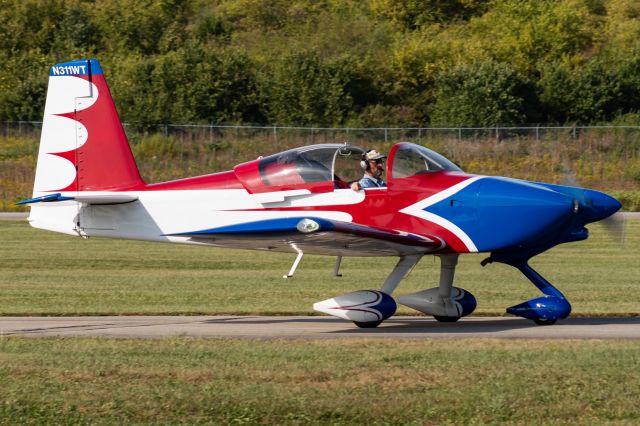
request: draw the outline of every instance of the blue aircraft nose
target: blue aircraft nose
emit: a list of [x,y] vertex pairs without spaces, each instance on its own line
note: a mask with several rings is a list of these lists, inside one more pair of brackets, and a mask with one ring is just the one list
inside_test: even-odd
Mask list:
[[555,232],[575,214],[573,198],[541,186],[522,181],[502,178],[486,178],[479,181],[480,185],[477,195],[477,202],[478,226],[474,227],[472,234],[477,246],[480,251],[488,251],[525,244],[546,237]]
[[614,198],[604,193],[593,190],[585,189],[583,198],[580,202],[579,208],[586,223],[596,222],[605,219],[613,214],[621,208],[620,202]]
[[544,237],[551,232],[556,232],[556,227],[559,223],[563,223],[574,214],[574,203],[572,198],[552,190],[527,182],[501,178],[483,178],[478,197],[478,219],[485,231],[482,240],[490,243],[492,250],[516,245],[525,244]]
[[563,230],[576,216],[574,197],[537,184],[511,179],[495,177],[483,177],[441,201],[426,208],[425,211],[440,216],[459,229],[458,234],[469,240],[474,246],[471,251],[486,252],[529,244],[546,239]]

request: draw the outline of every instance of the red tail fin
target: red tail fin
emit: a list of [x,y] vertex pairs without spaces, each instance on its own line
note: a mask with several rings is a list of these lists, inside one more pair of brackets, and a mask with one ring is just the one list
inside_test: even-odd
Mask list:
[[77,61],[56,65],[51,68],[47,95],[34,193],[77,191],[102,191],[139,189],[144,186],[99,63],[96,59]]

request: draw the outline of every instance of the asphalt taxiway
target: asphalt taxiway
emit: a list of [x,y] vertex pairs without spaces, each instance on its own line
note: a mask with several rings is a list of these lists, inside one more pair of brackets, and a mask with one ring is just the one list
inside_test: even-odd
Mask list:
[[23,336],[40,337],[63,336],[83,336],[119,338],[158,338],[174,336],[185,336],[203,338],[313,339],[355,339],[370,338],[393,339],[458,339],[475,338],[508,339],[640,339],[640,317],[610,318],[569,318],[551,326],[538,326],[527,320],[510,317],[472,317],[463,319],[456,323],[440,323],[429,317],[394,317],[375,329],[359,329],[350,322],[329,317],[306,316],[99,316],[95,317],[0,317],[0,339],[4,336]]

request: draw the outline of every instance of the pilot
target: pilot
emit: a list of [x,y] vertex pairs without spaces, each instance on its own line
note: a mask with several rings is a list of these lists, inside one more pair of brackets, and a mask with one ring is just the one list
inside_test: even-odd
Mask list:
[[381,177],[384,172],[384,159],[386,156],[373,149],[370,149],[364,154],[360,163],[361,166],[364,170],[364,177],[351,185],[351,189],[355,191],[365,188],[386,187],[386,183]]

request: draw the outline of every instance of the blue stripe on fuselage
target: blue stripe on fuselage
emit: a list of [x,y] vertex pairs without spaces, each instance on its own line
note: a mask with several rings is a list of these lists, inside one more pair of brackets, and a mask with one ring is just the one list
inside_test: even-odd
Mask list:
[[[170,235],[201,235],[224,234],[246,234],[300,232],[297,227],[298,223],[306,217],[290,217],[288,218],[280,218],[249,222],[242,223],[201,230],[182,233],[172,234]],[[311,219],[320,225],[321,230],[325,231],[333,229],[332,223],[327,220],[313,217]]]

